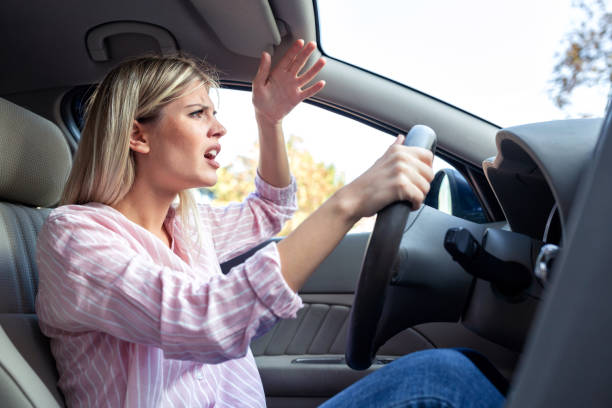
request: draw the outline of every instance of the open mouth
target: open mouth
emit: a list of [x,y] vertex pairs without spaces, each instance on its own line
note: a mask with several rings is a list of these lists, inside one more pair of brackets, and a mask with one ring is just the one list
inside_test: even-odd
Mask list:
[[219,169],[220,165],[215,159],[219,153],[221,149],[220,145],[217,144],[212,146],[207,149],[204,155],[204,157],[207,161],[209,165],[213,167],[215,169]]
[[210,160],[214,160],[216,157],[218,153],[218,151],[217,149],[213,149],[205,153],[204,157]]
[[221,147],[218,143],[208,147],[208,148],[205,152],[204,156],[205,158],[210,160],[214,160],[219,153],[221,149]]

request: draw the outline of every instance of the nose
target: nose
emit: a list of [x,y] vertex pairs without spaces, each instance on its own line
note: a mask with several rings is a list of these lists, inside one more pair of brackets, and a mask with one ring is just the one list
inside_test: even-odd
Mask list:
[[214,121],[210,129],[209,133],[209,137],[214,137],[219,138],[225,135],[226,134],[226,130],[224,126],[218,121],[216,117],[214,117]]

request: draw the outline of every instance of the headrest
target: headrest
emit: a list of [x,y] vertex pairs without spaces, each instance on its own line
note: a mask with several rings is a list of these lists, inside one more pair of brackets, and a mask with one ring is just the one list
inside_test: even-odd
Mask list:
[[58,202],[71,166],[71,157],[67,143],[59,128],[53,123],[27,110],[4,99],[0,98],[0,201],[10,201],[32,206],[48,207]]

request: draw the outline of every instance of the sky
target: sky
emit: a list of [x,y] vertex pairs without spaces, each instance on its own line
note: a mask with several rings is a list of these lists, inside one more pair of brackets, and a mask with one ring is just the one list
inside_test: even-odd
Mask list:
[[[571,0],[426,0],[319,0],[321,46],[325,53],[384,75],[455,105],[503,127],[527,123],[587,115],[603,116],[608,88],[581,90],[572,96],[573,105],[565,112],[556,108],[548,94],[556,53],[561,50],[561,39],[580,21],[581,13],[571,6]],[[301,104],[284,119],[285,135],[298,134],[317,160],[334,164],[349,182],[372,165],[395,138],[353,121],[306,104]],[[219,160],[223,166],[235,161],[236,155],[249,153],[257,137],[255,121],[249,93],[221,89],[217,98],[219,118],[228,130]],[[381,43],[380,38],[395,38],[394,42]],[[434,169],[447,166],[437,159]]]
[[[548,94],[556,53],[562,50],[561,41],[569,30],[579,23],[583,13],[571,5],[571,0],[379,0],[374,3],[368,0],[319,0],[318,5],[320,18],[321,46],[326,53],[384,75],[469,111],[503,127],[526,123],[586,115],[602,116],[606,103],[608,88],[581,90],[572,97],[574,104],[569,110],[569,115],[554,106]],[[396,40],[382,42],[382,38]]]

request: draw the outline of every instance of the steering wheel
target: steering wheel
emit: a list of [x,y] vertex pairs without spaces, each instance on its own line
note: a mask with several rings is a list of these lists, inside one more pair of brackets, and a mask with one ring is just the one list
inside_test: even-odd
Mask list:
[[[369,368],[380,345],[376,341],[376,336],[380,329],[379,324],[385,302],[385,294],[394,271],[397,260],[399,248],[409,214],[413,209],[410,203],[406,201],[400,201],[391,204],[379,211],[373,231],[369,239],[351,312],[345,357],[348,365],[354,369],[361,370]],[[403,145],[421,147],[428,149],[435,153],[436,141],[435,132],[429,127],[422,125],[414,125],[405,138]]]

